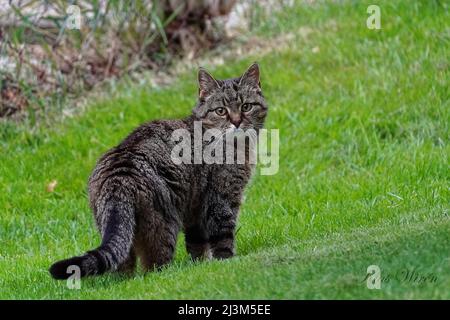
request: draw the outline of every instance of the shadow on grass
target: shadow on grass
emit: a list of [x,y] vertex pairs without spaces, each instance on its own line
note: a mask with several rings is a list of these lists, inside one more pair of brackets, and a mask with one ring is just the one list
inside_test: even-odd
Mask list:
[[152,271],[146,271],[139,265],[133,273],[128,273],[110,272],[99,276],[87,277],[82,279],[84,288],[89,289],[105,289],[129,282],[138,281],[147,281],[154,277],[158,278],[169,276],[173,274],[177,274],[180,270],[184,270],[198,266],[202,264],[208,263],[208,261],[193,261],[187,257],[182,260],[176,260],[160,269],[156,269]]

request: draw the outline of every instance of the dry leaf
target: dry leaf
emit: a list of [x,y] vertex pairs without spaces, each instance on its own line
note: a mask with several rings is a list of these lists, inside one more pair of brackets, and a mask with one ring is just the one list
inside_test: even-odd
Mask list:
[[52,192],[55,190],[55,186],[56,187],[58,182],[56,180],[52,180],[47,186],[46,188],[47,192]]

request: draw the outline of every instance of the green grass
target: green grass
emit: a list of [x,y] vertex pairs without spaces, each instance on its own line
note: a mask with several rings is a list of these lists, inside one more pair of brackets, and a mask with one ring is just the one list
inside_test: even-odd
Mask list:
[[[367,0],[308,5],[299,4],[278,14],[259,26],[257,32],[273,38],[290,31],[296,35],[288,47],[260,56],[246,56],[211,71],[219,77],[237,76],[255,59],[261,64],[263,90],[270,104],[267,128],[280,128],[280,171],[274,176],[255,175],[246,193],[237,234],[238,256],[228,261],[189,262],[181,235],[175,262],[161,272],[148,274],[138,273],[131,279],[112,274],[82,281],[82,290],[69,290],[64,283],[50,279],[47,269],[53,261],[86,251],[97,245],[99,240],[87,202],[86,180],[98,157],[141,123],[149,119],[182,117],[190,112],[196,97],[195,72],[184,74],[169,88],[158,89],[121,85],[106,99],[94,101],[83,114],[31,130],[27,126],[3,122],[0,128],[0,211],[0,299],[70,298],[74,299],[179,298],[365,298],[450,299],[450,278],[449,159],[449,23],[448,5],[443,1],[378,1],[382,14],[382,30],[375,31],[365,28]],[[368,265],[379,265],[385,279],[380,290],[368,290],[364,280]],[[407,270],[416,270],[419,275],[434,275],[437,281],[420,283],[388,278]],[[59,181],[54,193],[45,192],[46,186],[53,179]],[[306,37],[299,32],[303,27],[312,30]]]

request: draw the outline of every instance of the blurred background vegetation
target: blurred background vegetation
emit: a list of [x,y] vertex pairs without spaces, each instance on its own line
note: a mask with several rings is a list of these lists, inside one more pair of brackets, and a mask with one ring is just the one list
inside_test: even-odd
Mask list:
[[[256,28],[263,12],[269,12],[273,6],[283,6],[286,1],[191,0],[187,1],[175,0],[156,1],[152,0],[128,1],[113,0],[69,1],[0,0],[0,117],[18,119],[30,118],[32,123],[51,108],[61,108],[67,98],[76,98],[104,81],[124,77],[139,78],[143,70],[163,70],[175,60],[182,58],[191,60],[205,52],[212,49],[247,30]],[[81,22],[79,29],[70,28],[70,22],[76,13],[67,8],[75,4],[79,10]]]

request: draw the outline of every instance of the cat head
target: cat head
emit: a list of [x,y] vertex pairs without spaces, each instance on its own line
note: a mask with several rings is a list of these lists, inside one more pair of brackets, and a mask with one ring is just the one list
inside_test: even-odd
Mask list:
[[199,99],[197,104],[193,111],[195,118],[201,121],[206,129],[214,128],[223,131],[239,129],[253,129],[257,130],[263,127],[264,121],[267,114],[267,106],[261,91],[259,67],[257,63],[253,63],[243,75],[237,78],[222,80],[216,79],[204,69],[201,67],[198,73],[199,95]]

